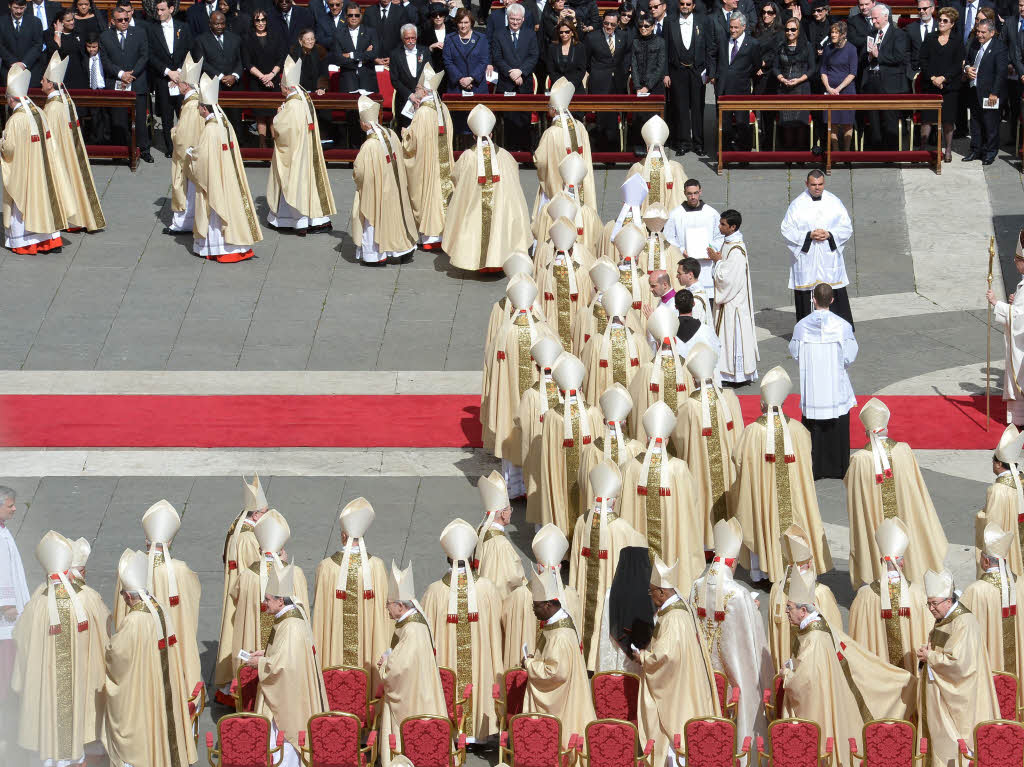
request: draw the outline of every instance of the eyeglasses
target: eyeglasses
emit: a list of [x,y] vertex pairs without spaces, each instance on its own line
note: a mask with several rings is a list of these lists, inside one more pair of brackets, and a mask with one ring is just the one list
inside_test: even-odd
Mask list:
[[953,22],[949,19],[944,17],[940,17],[938,21],[939,24],[946,23],[946,24],[950,24]]
[[609,21],[605,22],[602,22],[602,27],[607,28],[613,28],[617,26],[617,24],[613,21]]
[[267,20],[266,17],[254,17],[253,21],[255,22],[253,23],[266,23]]
[[785,31],[788,33],[797,33],[798,29],[797,28],[793,28],[787,27]]
[[822,8],[817,8],[813,9],[813,13],[817,14],[821,13],[822,14],[826,13],[829,9],[826,7],[820,7]]
[[362,14],[359,12],[354,12],[350,13],[345,13],[346,17],[352,18],[356,18],[361,17]]
[[566,29],[561,29],[557,31],[559,35],[571,35],[571,31]]
[[648,22],[642,22],[638,25],[641,29],[646,28],[650,28],[654,25]]
[[766,9],[762,10],[762,15],[765,16],[775,16],[776,14],[775,10],[771,9]]

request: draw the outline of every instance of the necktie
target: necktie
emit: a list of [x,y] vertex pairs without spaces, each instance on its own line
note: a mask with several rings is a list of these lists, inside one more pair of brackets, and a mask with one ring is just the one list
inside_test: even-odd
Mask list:
[[119,36],[119,44],[122,51],[124,50],[125,42],[125,33],[120,31]]
[[735,57],[738,51],[738,38],[733,39],[730,53],[729,62],[731,66]]
[[518,32],[513,32],[512,38],[513,42],[513,47],[517,49],[518,43]]
[[[985,47],[981,46],[978,51],[973,66],[977,73],[978,68],[979,69],[981,61],[984,55]],[[972,82],[973,85],[977,86],[977,75]]]
[[967,5],[963,39],[966,42],[974,26],[974,19],[975,11],[973,3]]
[[217,41],[221,49],[223,49],[223,40],[222,36],[218,35],[217,37]]
[[15,22],[15,30],[16,34],[20,33],[21,21],[22,20],[19,20]]
[[99,62],[98,55],[90,58],[90,87],[93,89],[100,89],[101,87],[99,75]]
[[615,44],[614,35],[609,35],[607,39],[608,41],[608,46],[610,51],[613,56],[615,52]]
[[387,11],[388,10],[384,9],[381,14],[382,18],[382,22],[386,23],[387,19]]
[[662,37],[662,23],[660,20],[656,25],[656,35],[660,37],[661,35]]

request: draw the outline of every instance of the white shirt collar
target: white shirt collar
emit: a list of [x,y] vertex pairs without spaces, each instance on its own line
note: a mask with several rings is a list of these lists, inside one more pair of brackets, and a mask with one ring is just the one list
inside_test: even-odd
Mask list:
[[659,609],[659,611],[663,610],[672,604],[682,600],[678,593],[674,593],[668,597]]
[[944,614],[943,619],[947,618],[951,614],[958,604],[958,600],[954,598],[952,602],[951,606],[948,611]]
[[280,617],[290,611],[295,609],[295,604],[285,605],[280,611],[275,614],[274,618]]
[[400,616],[396,622],[401,622],[414,613],[418,611],[414,607],[407,610]]
[[802,629],[804,628],[819,617],[819,612],[815,611],[808,614],[800,623],[799,628]]
[[490,528],[501,531],[505,531],[505,526],[496,522],[492,522],[490,526]]
[[1011,473],[1010,470],[1005,470],[996,475],[997,477],[998,478],[1009,475]]
[[743,237],[741,231],[737,230],[736,232],[724,238],[724,242],[735,242],[742,241]]
[[564,609],[560,607],[558,611],[550,618],[546,622],[545,620],[545,625],[551,625],[555,623],[564,618],[570,617]]

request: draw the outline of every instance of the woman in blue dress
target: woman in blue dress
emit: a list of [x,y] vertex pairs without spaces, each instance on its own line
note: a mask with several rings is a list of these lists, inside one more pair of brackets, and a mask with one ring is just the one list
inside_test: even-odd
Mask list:
[[[856,48],[847,42],[847,26],[845,21],[837,21],[830,27],[830,41],[823,50],[820,73],[825,93],[832,96],[855,94],[858,56]],[[833,150],[837,149],[841,139],[841,145],[843,152],[849,150],[852,137],[854,118],[853,110],[833,110],[832,115],[832,131],[830,138]]]
[[[474,94],[486,94],[488,90],[486,74],[489,63],[489,45],[485,35],[473,30],[474,18],[469,10],[462,8],[457,11],[455,18],[456,34],[446,36],[443,49],[443,58],[448,84],[448,93],[472,92]],[[468,133],[466,113],[460,111],[452,114],[453,130],[459,133]]]

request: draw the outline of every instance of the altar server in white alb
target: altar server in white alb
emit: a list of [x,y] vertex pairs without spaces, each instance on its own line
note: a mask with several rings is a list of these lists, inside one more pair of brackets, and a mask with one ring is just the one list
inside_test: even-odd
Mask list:
[[835,301],[832,311],[854,326],[847,289],[849,283],[843,254],[845,245],[853,233],[852,222],[844,205],[835,195],[825,190],[825,174],[819,170],[813,170],[808,173],[805,190],[792,201],[781,224],[781,234],[789,246],[792,256],[788,286],[794,291],[797,322],[811,313],[811,292],[818,283],[828,283],[834,291]]
[[828,309],[833,303],[833,290],[827,283],[819,283],[813,290],[814,311],[796,324],[789,348],[792,357],[799,361],[802,422],[811,434],[811,441],[814,479],[829,478],[843,479],[850,461],[849,410],[857,404],[846,368],[856,360],[858,349],[851,324]]
[[721,216],[718,210],[704,202],[701,197],[702,191],[700,182],[694,178],[689,178],[684,185],[684,201],[670,212],[669,220],[664,229],[665,237],[680,249],[684,256],[696,259],[701,267],[698,276],[700,288],[713,302],[714,298],[714,263],[708,256],[706,249],[709,245],[719,250],[723,238],[719,231],[719,223]]
[[757,380],[758,345],[756,338],[748,253],[741,231],[742,216],[738,211],[730,209],[723,212],[719,224],[719,232],[724,237],[719,250],[709,250],[708,255],[715,264],[716,332],[721,341],[722,351],[719,363],[722,381],[737,384]]
[[[1019,233],[1014,259],[1014,265],[1018,274],[1022,276],[1015,290],[1006,301],[999,301],[991,287],[987,293],[987,299],[994,308],[995,322],[1002,325],[1006,344],[1003,398],[1007,404],[1007,422],[1015,424],[1019,427],[1024,425],[1024,228]],[[1014,302],[1016,295],[1021,295],[1022,301],[1018,304]]]
[[7,525],[16,513],[15,492],[12,488],[0,485],[0,723],[0,747],[5,747],[17,737],[17,700],[11,692],[10,685],[16,652],[16,645],[13,638],[14,626],[30,598],[25,574],[19,552],[13,536]]

